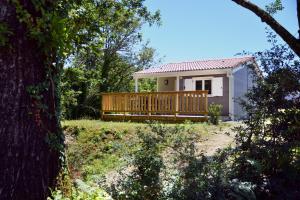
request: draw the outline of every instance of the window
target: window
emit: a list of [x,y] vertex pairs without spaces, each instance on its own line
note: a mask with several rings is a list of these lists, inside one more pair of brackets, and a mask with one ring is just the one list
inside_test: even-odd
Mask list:
[[212,81],[210,80],[196,80],[195,85],[196,83],[196,90],[208,90],[208,94],[211,94],[212,88]]
[[195,77],[188,79],[184,79],[184,90],[187,91],[203,90],[207,90],[208,92],[208,97],[212,97],[223,96],[223,77]]
[[197,80],[196,83],[196,90],[202,90],[202,80]]
[[212,81],[210,80],[204,80],[205,82],[204,86],[204,90],[208,90],[208,94],[211,94],[212,85]]

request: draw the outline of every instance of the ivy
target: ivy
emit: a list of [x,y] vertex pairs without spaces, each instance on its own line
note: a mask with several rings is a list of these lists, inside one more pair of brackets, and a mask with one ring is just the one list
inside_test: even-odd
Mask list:
[[27,87],[26,90],[32,99],[39,100],[41,100],[43,97],[42,92],[46,90],[48,90],[49,86],[49,83],[47,82],[43,82],[41,83],[36,85],[32,85]]
[[11,34],[12,36],[12,33],[7,24],[2,22],[0,22],[0,47],[3,47],[7,45],[8,41],[8,38]]
[[61,1],[61,3],[54,4],[59,6],[47,7],[49,9],[45,10],[46,6],[45,0],[31,0],[32,4],[34,8],[34,12],[40,12],[40,17],[33,18],[30,12],[21,4],[19,0],[11,0],[15,7],[18,19],[20,23],[24,23],[27,29],[27,33],[30,38],[36,41],[38,46],[42,49],[45,55],[48,55],[48,65],[51,66],[54,59],[56,61],[56,65],[62,64],[69,53],[72,47],[68,39],[69,33],[67,25],[68,23],[68,18],[63,8],[61,8],[61,4],[64,3],[68,4],[68,1]]
[[[65,139],[64,138],[63,134],[48,133],[46,137],[45,138],[45,142],[54,150],[58,152],[64,152],[64,144],[61,142]],[[64,154],[61,155],[63,155],[60,159],[64,160]]]

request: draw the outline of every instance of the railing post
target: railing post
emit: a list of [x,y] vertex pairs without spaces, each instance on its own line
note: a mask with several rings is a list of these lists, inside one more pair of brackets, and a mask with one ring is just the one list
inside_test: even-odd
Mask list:
[[175,119],[177,117],[177,113],[179,113],[179,94],[177,91],[175,99]]
[[152,101],[152,97],[151,92],[148,96],[148,116],[151,116],[151,111]]
[[104,111],[103,113],[104,107],[104,95],[100,95],[100,99],[101,103],[100,101],[101,105],[101,111],[100,109],[101,116],[101,120],[103,120]]
[[127,109],[127,94],[124,94],[124,117],[125,117]]
[[[205,95],[205,111],[207,114],[208,110],[208,93],[206,90]],[[207,116],[207,115],[208,114],[204,115]]]

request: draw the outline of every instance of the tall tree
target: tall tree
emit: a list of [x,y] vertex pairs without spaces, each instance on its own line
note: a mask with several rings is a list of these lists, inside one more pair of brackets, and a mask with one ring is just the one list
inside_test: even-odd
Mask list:
[[58,1],[8,0],[0,0],[0,36],[1,40],[0,57],[0,134],[0,199],[46,199],[49,194],[49,189],[55,185],[56,178],[60,170],[62,157],[63,144],[63,140],[58,117],[59,111],[58,93],[57,89],[59,70],[58,59],[58,52],[63,50],[63,47],[58,48],[58,44],[63,38],[61,34],[64,28],[57,12],[55,12],[55,6],[58,5]]
[[99,92],[120,91],[130,91],[133,87],[132,75],[135,71],[144,67],[149,67],[154,61],[155,50],[149,47],[147,42],[143,44],[141,29],[143,25],[159,24],[160,20],[159,12],[152,13],[148,11],[147,7],[143,4],[144,0],[123,0],[117,1],[103,0],[97,1],[83,0],[85,3],[75,6],[70,13],[72,13],[71,18],[72,23],[87,24],[85,31],[79,33],[76,42],[82,47],[76,49],[73,54],[69,67],[63,70],[62,99],[63,113],[65,118],[70,119],[85,117],[91,117],[98,118],[100,114],[99,110],[100,104],[100,99]]
[[[148,23],[151,25],[152,23],[159,22],[159,12],[152,15],[147,10],[145,6],[141,4],[142,0],[138,5],[133,1],[124,1],[117,4],[110,5],[112,8],[118,10],[111,16],[109,15],[106,17],[115,19],[112,24],[110,20],[107,20],[105,26],[101,29],[104,39],[103,60],[101,72],[102,83],[100,87],[100,92],[105,92],[109,90],[109,77],[111,69],[114,67],[114,62],[120,59],[120,57],[124,58],[128,57],[134,60],[130,57],[133,52],[132,48],[143,40],[140,31],[141,28],[144,23]],[[133,63],[129,63],[129,67],[130,65]],[[130,4],[127,6],[128,2]]]
[[277,0],[269,6],[268,6],[266,10],[265,10],[248,0],[232,0],[232,1],[245,8],[251,11],[259,17],[261,18],[262,22],[266,23],[282,38],[299,57],[300,55],[300,0],[297,0],[297,12],[298,26],[299,24],[298,30],[299,34],[298,38],[294,36],[282,25],[272,17],[272,15],[276,9],[282,9],[280,0]]
[[[145,20],[150,21],[154,18],[143,4],[143,0],[124,0],[120,1],[102,0],[97,1],[83,0],[45,0],[41,1],[35,0],[0,0],[0,7],[0,91],[0,175],[0,199],[46,199],[49,194],[49,189],[55,185],[57,176],[63,163],[63,137],[59,122],[60,107],[59,96],[59,81],[64,61],[68,56],[88,47],[92,50],[96,49],[103,44],[104,32],[100,31],[105,25],[104,21],[119,19],[136,19],[129,17],[138,16]],[[128,38],[124,35],[122,42],[118,44],[123,44]],[[122,20],[117,20],[123,31]],[[91,64],[94,59],[90,59]],[[117,44],[113,42],[108,44]]]
[[[92,42],[87,46],[84,51],[79,52],[76,56],[80,56],[81,64],[84,58],[85,61],[85,67],[89,69],[99,67],[101,83],[100,86],[100,91],[105,92],[110,91],[111,84],[109,80],[112,76],[112,72],[116,71],[119,72],[118,76],[123,74],[129,70],[136,63],[131,62],[137,60],[134,55],[137,45],[140,45],[142,41],[141,28],[146,23],[150,25],[161,22],[159,12],[151,13],[143,3],[145,0],[131,0],[111,1],[103,0],[96,3],[90,3],[84,8],[85,12],[93,12],[97,13],[101,12],[100,16],[101,22],[95,30],[94,35],[90,37]],[[121,59],[123,62],[123,69],[117,69],[120,64]],[[129,60],[131,63],[127,64]]]

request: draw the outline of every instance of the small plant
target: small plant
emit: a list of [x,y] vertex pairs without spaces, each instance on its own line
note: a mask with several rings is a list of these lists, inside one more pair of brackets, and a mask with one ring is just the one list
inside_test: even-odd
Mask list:
[[112,200],[112,198],[102,189],[95,185],[90,185],[78,179],[77,181],[76,179],[75,185],[71,188],[72,190],[71,194],[68,196],[65,195],[62,191],[58,189],[54,191],[51,193],[51,197],[48,197],[47,200]]
[[214,103],[210,104],[210,105],[208,109],[209,120],[212,124],[217,125],[219,124],[219,121],[223,106],[221,104],[217,104]]

